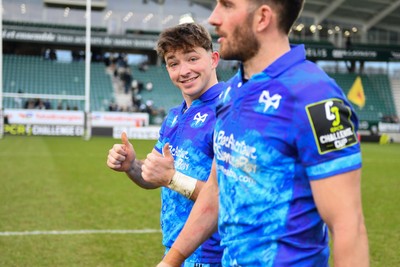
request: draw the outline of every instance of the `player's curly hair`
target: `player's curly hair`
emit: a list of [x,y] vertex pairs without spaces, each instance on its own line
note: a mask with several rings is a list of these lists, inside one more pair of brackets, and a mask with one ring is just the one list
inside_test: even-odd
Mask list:
[[158,55],[162,58],[164,58],[165,54],[169,52],[173,52],[179,50],[186,52],[190,51],[195,47],[201,47],[208,51],[213,51],[212,43],[212,39],[209,32],[201,25],[196,23],[185,23],[176,26],[165,29],[160,35],[157,43],[156,50]]

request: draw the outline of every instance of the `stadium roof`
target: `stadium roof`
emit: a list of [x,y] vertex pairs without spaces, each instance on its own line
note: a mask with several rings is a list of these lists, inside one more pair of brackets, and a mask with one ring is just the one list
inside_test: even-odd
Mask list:
[[362,28],[367,31],[374,27],[391,31],[400,32],[400,0],[366,0],[362,1],[358,0],[306,0],[303,16],[311,17],[315,19],[315,24],[318,24],[324,21],[330,21],[340,23],[353,24]]
[[[372,28],[378,28],[396,32],[400,32],[400,0],[327,0],[305,0],[305,4],[302,16],[313,20],[315,25],[324,22],[353,25],[361,28],[367,31]],[[215,2],[214,0],[189,0],[190,2],[202,5],[208,8],[212,8]],[[166,0],[167,3],[172,0]]]
[[[215,0],[102,0],[97,0],[97,2],[105,2],[105,8],[94,13],[92,17],[94,25],[98,20],[98,24],[106,25],[105,18],[111,10],[114,17],[113,23],[117,25],[127,24],[127,27],[136,27],[151,30],[159,30],[165,27],[176,24],[180,17],[185,14],[192,14],[199,23],[207,24],[207,19],[216,2]],[[367,31],[373,28],[396,32],[400,35],[400,0],[305,0],[305,6],[300,21],[308,25],[315,24],[345,25]],[[65,12],[62,8],[54,9],[50,12],[44,7],[45,0],[3,0],[3,19],[16,20],[26,20],[34,22],[38,20],[48,22],[74,24],[79,23],[84,24],[82,12],[78,15],[74,16],[77,11],[69,11],[70,21],[66,16]],[[70,2],[87,2],[84,0],[56,0],[63,3]],[[146,25],[142,22],[152,13],[152,18]]]

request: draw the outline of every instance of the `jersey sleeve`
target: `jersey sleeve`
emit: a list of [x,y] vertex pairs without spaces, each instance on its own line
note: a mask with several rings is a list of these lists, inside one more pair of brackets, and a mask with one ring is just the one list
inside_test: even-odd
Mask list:
[[320,179],[357,169],[361,167],[361,156],[357,133],[358,122],[357,117],[348,101],[340,93],[340,89],[334,88],[328,83],[323,83],[322,93],[318,93],[311,97],[311,101],[301,101],[301,96],[297,106],[297,119],[295,123],[298,129],[297,133],[296,144],[298,148],[299,158],[305,169],[310,180]]

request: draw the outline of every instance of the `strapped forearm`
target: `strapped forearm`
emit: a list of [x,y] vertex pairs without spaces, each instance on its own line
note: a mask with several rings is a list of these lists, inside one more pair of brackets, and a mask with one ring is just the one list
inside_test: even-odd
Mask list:
[[169,184],[168,187],[169,188],[181,194],[187,198],[190,199],[196,189],[197,179],[191,177],[177,171],[176,171]]

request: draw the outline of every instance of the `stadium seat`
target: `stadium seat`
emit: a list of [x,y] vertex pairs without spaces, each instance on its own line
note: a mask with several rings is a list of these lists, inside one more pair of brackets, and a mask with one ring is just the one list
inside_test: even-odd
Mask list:
[[[20,91],[24,93],[39,94],[72,95],[85,95],[85,69],[84,62],[73,62],[67,63],[47,60],[41,57],[36,56],[14,55],[3,54],[3,60],[4,64],[3,73],[4,84],[3,91],[7,93],[16,93]],[[91,63],[91,111],[106,110],[103,99],[109,99],[113,95],[113,90],[110,78],[105,72],[105,67],[103,63]],[[76,107],[80,110],[84,110],[84,102],[76,100],[56,100],[50,100],[52,108],[56,108],[61,101],[63,109]],[[4,108],[19,108],[12,100],[5,98]]]
[[[383,74],[370,74],[368,75],[360,75],[362,82],[366,100],[365,105],[363,108],[353,105],[355,110],[358,115],[360,120],[375,122],[381,121],[383,116],[392,115],[396,115],[396,111],[391,87],[389,77]],[[346,95],[347,95],[357,76],[357,74],[348,74],[330,73],[330,76],[335,79],[338,84],[343,90]]]

